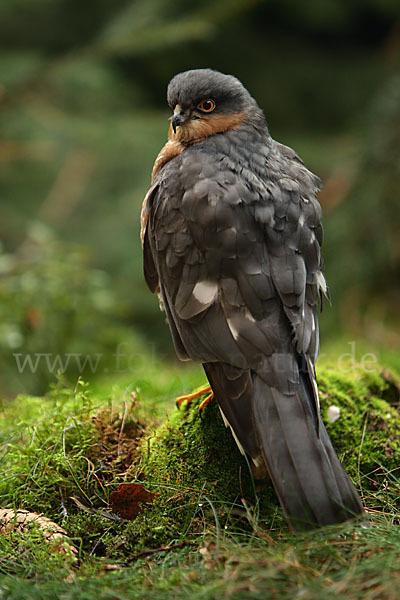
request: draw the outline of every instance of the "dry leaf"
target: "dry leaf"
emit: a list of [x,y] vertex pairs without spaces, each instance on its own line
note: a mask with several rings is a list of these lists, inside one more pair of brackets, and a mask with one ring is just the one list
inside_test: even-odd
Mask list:
[[141,509],[143,503],[150,503],[153,501],[155,494],[146,491],[140,483],[135,483],[131,484],[121,484],[118,488],[118,490],[113,492],[110,498],[113,511],[119,513],[120,516],[128,520],[134,520]]
[[216,563],[220,560],[220,556],[216,555],[217,545],[213,542],[205,542],[204,546],[199,549],[199,553],[203,556],[205,566],[207,569],[211,569],[215,567]]

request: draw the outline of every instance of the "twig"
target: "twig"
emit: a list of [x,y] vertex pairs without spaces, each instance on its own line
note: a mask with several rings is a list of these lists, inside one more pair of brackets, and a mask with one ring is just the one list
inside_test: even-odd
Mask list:
[[199,546],[199,544],[195,542],[180,542],[180,543],[169,545],[171,546],[164,546],[154,549],[144,550],[134,555],[127,560],[126,563],[130,563],[135,561],[143,557],[150,556],[157,553],[164,552],[168,552],[172,550],[179,549],[186,547],[190,547]]
[[109,520],[114,521],[125,521],[120,517],[112,513],[98,509],[93,508],[86,506],[75,497],[71,495],[70,497],[80,510],[90,514],[96,515]]

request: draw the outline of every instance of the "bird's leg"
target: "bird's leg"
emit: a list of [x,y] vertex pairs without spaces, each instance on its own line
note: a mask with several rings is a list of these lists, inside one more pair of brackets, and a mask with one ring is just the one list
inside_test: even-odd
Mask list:
[[211,386],[208,385],[198,391],[191,394],[181,396],[176,399],[176,403],[179,408],[184,402],[191,403],[194,399],[199,397],[205,394],[208,394],[206,398],[202,401],[199,407],[199,410],[202,411],[209,402],[213,399],[214,395],[212,391]]

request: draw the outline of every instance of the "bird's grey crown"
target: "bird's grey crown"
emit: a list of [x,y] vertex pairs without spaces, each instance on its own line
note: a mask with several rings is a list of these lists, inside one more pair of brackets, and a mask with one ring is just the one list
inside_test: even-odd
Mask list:
[[231,75],[227,75],[211,69],[194,69],[177,74],[170,82],[168,87],[167,94],[168,103],[172,110],[178,104],[185,108],[191,108],[195,107],[203,100],[211,98],[215,101],[218,110],[222,109],[226,112],[237,112],[245,110],[249,111],[260,110],[255,101],[239,80],[235,77]]

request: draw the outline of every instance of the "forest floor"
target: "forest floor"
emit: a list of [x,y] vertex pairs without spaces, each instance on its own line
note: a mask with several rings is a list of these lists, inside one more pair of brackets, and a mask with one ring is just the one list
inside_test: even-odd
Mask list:
[[257,490],[247,465],[219,420],[215,401],[200,412],[197,401],[191,406],[174,407],[174,398],[203,384],[204,377],[198,368],[150,362],[138,380],[107,378],[90,386],[81,380],[72,388],[60,380],[43,399],[25,396],[3,403],[0,429],[0,599],[64,600],[193,599],[333,599],[394,600],[400,597],[400,558],[399,381],[393,371],[377,366],[365,368],[360,362],[338,372],[338,363],[329,357],[319,369],[322,410],[325,420],[329,406],[340,406],[341,415],[337,422],[327,424],[335,446],[355,485],[361,488],[368,518],[307,533],[291,534],[271,489]]

